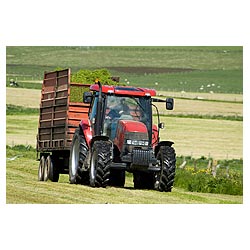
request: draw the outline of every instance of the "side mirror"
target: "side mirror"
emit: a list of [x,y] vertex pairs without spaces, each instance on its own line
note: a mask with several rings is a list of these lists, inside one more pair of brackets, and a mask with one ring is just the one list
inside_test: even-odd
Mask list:
[[159,123],[158,126],[159,129],[164,129],[165,125],[164,123]]
[[167,98],[166,101],[166,109],[169,110],[173,110],[174,106],[174,99],[172,98]]
[[92,92],[84,92],[83,97],[83,102],[86,103],[91,103],[92,101],[93,96]]

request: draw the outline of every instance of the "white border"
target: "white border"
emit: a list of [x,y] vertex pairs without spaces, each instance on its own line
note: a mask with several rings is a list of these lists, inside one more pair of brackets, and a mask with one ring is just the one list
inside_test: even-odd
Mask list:
[[[249,17],[247,1],[218,1],[213,0],[205,2],[196,0],[186,1],[113,1],[46,1],[37,2],[31,1],[9,1],[1,7],[0,19],[1,23],[0,33],[1,41],[0,60],[1,82],[5,82],[5,59],[3,54],[6,46],[15,45],[59,45],[167,45],[183,45],[188,46],[209,45],[233,45],[244,46],[244,205],[109,205],[105,206],[83,205],[5,205],[5,172],[1,163],[0,182],[0,216],[2,236],[2,244],[10,249],[15,248],[38,249],[46,247],[60,249],[68,249],[74,247],[87,247],[115,249],[128,249],[138,247],[142,249],[166,248],[173,249],[195,249],[249,249],[249,244],[246,225],[249,225],[249,157],[247,138],[249,138],[249,87],[249,51],[248,29]],[[5,91],[1,91],[1,115],[5,109]],[[5,130],[5,124],[1,118],[1,131]],[[5,157],[1,143],[1,160]],[[75,221],[70,219],[75,215],[80,217]],[[107,247],[103,247],[104,241]]]

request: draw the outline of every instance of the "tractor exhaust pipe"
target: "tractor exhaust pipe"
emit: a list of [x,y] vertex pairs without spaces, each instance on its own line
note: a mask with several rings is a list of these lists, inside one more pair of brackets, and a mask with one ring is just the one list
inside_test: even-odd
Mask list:
[[102,126],[101,122],[102,112],[102,102],[103,104],[102,95],[102,86],[99,80],[98,79],[94,82],[96,82],[97,85],[98,83],[99,89],[98,99],[97,106],[97,111],[95,125],[95,134],[96,136],[100,136],[101,134]]

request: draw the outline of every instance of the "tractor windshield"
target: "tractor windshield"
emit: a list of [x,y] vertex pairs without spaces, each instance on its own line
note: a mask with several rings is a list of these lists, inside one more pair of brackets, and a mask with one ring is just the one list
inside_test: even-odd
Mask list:
[[[152,131],[152,115],[150,97],[142,97],[124,96],[108,95],[106,99],[104,125],[103,133],[110,136],[107,129],[111,122],[114,123],[120,120],[132,120],[142,122],[147,126],[148,131]],[[111,138],[114,136],[111,134]]]

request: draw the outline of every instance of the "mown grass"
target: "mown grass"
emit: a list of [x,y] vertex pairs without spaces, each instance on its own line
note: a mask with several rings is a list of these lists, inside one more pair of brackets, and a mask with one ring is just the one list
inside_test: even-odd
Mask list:
[[214,101],[208,100],[210,101],[201,100],[203,101],[197,100],[183,99],[175,98],[175,103],[173,111],[168,111],[165,107],[165,103],[155,103],[159,110],[161,115],[168,115],[181,117],[206,118],[220,119],[231,120],[243,120],[243,103],[228,102],[224,102],[220,101],[221,102]]
[[182,188],[174,187],[171,193],[164,193],[152,190],[135,190],[133,187],[133,183],[131,174],[126,175],[126,179],[125,188],[116,188],[112,187],[102,188],[92,188],[88,186],[78,185],[73,185],[69,184],[67,175],[61,175],[58,183],[46,182],[41,182],[37,181],[38,163],[36,160],[36,151],[32,148],[21,146],[13,148],[7,147],[6,176],[6,203],[19,203],[60,204],[65,203],[78,204],[76,203],[85,204],[170,204],[186,204],[190,203],[193,204],[197,203],[200,204],[204,203],[211,204],[240,204],[244,201],[242,196],[218,194],[214,194],[191,192],[186,191]]
[[[177,155],[193,156],[193,157],[198,158],[202,156],[210,156],[217,159],[239,159],[243,158],[243,122],[241,121],[220,120],[206,119],[199,119],[161,116],[161,121],[165,123],[165,129],[160,131],[161,140],[173,140]],[[22,115],[6,115],[6,144],[9,145],[23,144],[25,145],[29,144],[35,147],[36,145],[36,139],[38,123],[38,115],[28,115],[26,114]]]
[[16,145],[20,144],[36,146],[36,137],[38,129],[38,115],[26,115],[28,114],[20,115],[21,114],[16,115],[12,114],[14,115],[7,115],[6,118],[6,144],[9,145]]
[[40,104],[41,96],[41,87],[40,85],[40,90],[32,89],[11,88],[9,87],[6,88],[6,104],[9,104],[17,106],[23,106],[27,108],[39,108]]
[[216,159],[238,159],[243,158],[243,121],[237,121],[224,120],[204,119],[183,118],[177,117],[165,117],[161,117],[161,121],[165,123],[165,129],[160,131],[161,140],[171,140],[175,143],[174,146],[178,155],[192,156],[196,158],[203,156],[209,157],[210,156]]

